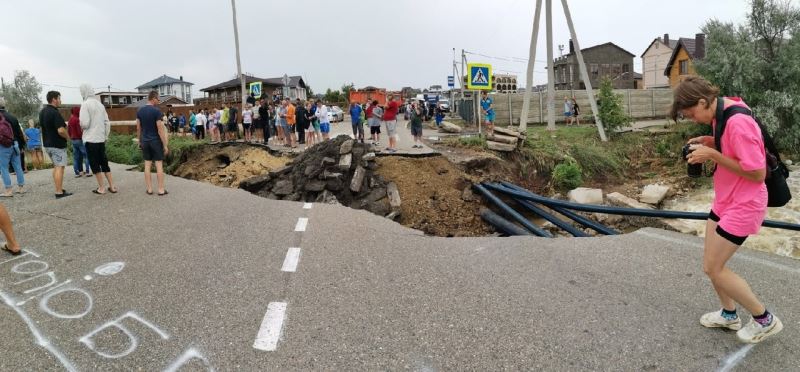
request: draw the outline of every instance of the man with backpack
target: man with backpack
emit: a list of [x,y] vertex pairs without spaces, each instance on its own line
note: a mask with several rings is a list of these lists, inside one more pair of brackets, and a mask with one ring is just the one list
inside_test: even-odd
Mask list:
[[46,96],[48,104],[39,112],[39,121],[42,128],[43,145],[47,154],[51,159],[53,163],[53,175],[55,190],[55,197],[59,199],[73,194],[67,191],[62,188],[63,182],[64,170],[67,163],[67,153],[66,149],[69,138],[66,123],[57,108],[61,103],[61,94],[57,91],[49,91]]
[[23,170],[20,157],[21,151],[20,147],[25,142],[19,139],[24,139],[23,133],[16,117],[6,111],[4,99],[0,96],[0,170],[5,188],[0,197],[12,197],[13,193],[9,169],[9,163],[13,167],[17,180],[17,193],[24,193],[25,189],[24,171]]

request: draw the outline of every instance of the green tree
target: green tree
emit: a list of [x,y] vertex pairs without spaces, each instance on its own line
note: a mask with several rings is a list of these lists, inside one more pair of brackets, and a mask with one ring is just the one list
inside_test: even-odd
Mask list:
[[36,116],[42,104],[40,97],[42,90],[42,86],[31,73],[25,70],[16,71],[13,83],[3,87],[3,94],[6,100],[6,104],[8,111],[25,121]]
[[343,84],[341,88],[342,94],[343,97],[345,101],[349,102],[350,95],[350,91],[355,89],[354,85],[352,82],[348,84]]
[[800,83],[800,37],[800,9],[787,0],[752,0],[746,23],[738,25],[710,20],[701,28],[707,36],[707,56],[696,64],[698,73],[719,87],[724,96],[742,96],[767,127],[780,150],[797,152],[800,147]]
[[328,88],[324,96],[324,100],[327,102],[332,103],[339,103],[343,101],[342,93],[338,90],[333,91],[329,88]]
[[604,128],[609,135],[613,135],[615,129],[627,124],[631,123],[632,119],[625,112],[623,108],[623,95],[614,93],[612,80],[606,76],[601,81],[598,95],[599,107],[599,117],[603,124]]

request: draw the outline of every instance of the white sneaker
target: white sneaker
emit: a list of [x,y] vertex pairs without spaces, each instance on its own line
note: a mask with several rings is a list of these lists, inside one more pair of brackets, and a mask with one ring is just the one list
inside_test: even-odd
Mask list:
[[737,336],[740,341],[747,343],[757,343],[762,341],[766,338],[780,332],[784,328],[780,319],[776,316],[772,314],[773,318],[771,324],[767,326],[763,326],[754,320],[753,320],[746,326],[737,332]]
[[700,319],[700,323],[704,326],[710,328],[725,328],[733,330],[740,330],[742,327],[741,319],[737,316],[736,318],[731,320],[727,319],[721,315],[722,310],[717,311],[704,314]]

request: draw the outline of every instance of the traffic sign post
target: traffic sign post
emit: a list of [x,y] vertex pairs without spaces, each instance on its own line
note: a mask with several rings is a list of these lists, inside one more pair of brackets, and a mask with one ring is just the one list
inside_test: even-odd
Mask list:
[[448,86],[449,88],[453,88],[455,86],[454,83],[454,76],[448,76]]
[[492,67],[490,64],[476,63],[468,63],[468,70],[467,89],[474,90],[492,90]]
[[262,95],[262,82],[254,82],[249,85],[249,90],[250,94],[254,96],[256,99],[260,99]]

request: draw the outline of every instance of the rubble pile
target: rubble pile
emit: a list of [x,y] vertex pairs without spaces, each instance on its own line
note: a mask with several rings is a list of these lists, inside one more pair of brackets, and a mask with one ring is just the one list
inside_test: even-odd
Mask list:
[[239,184],[240,188],[260,196],[272,199],[283,200],[340,204],[356,209],[363,209],[375,214],[394,219],[400,215],[400,198],[397,186],[392,182],[388,182],[375,173],[378,167],[374,150],[372,145],[359,143],[347,136],[341,135],[334,139],[313,146],[299,155],[285,166],[243,181]]

